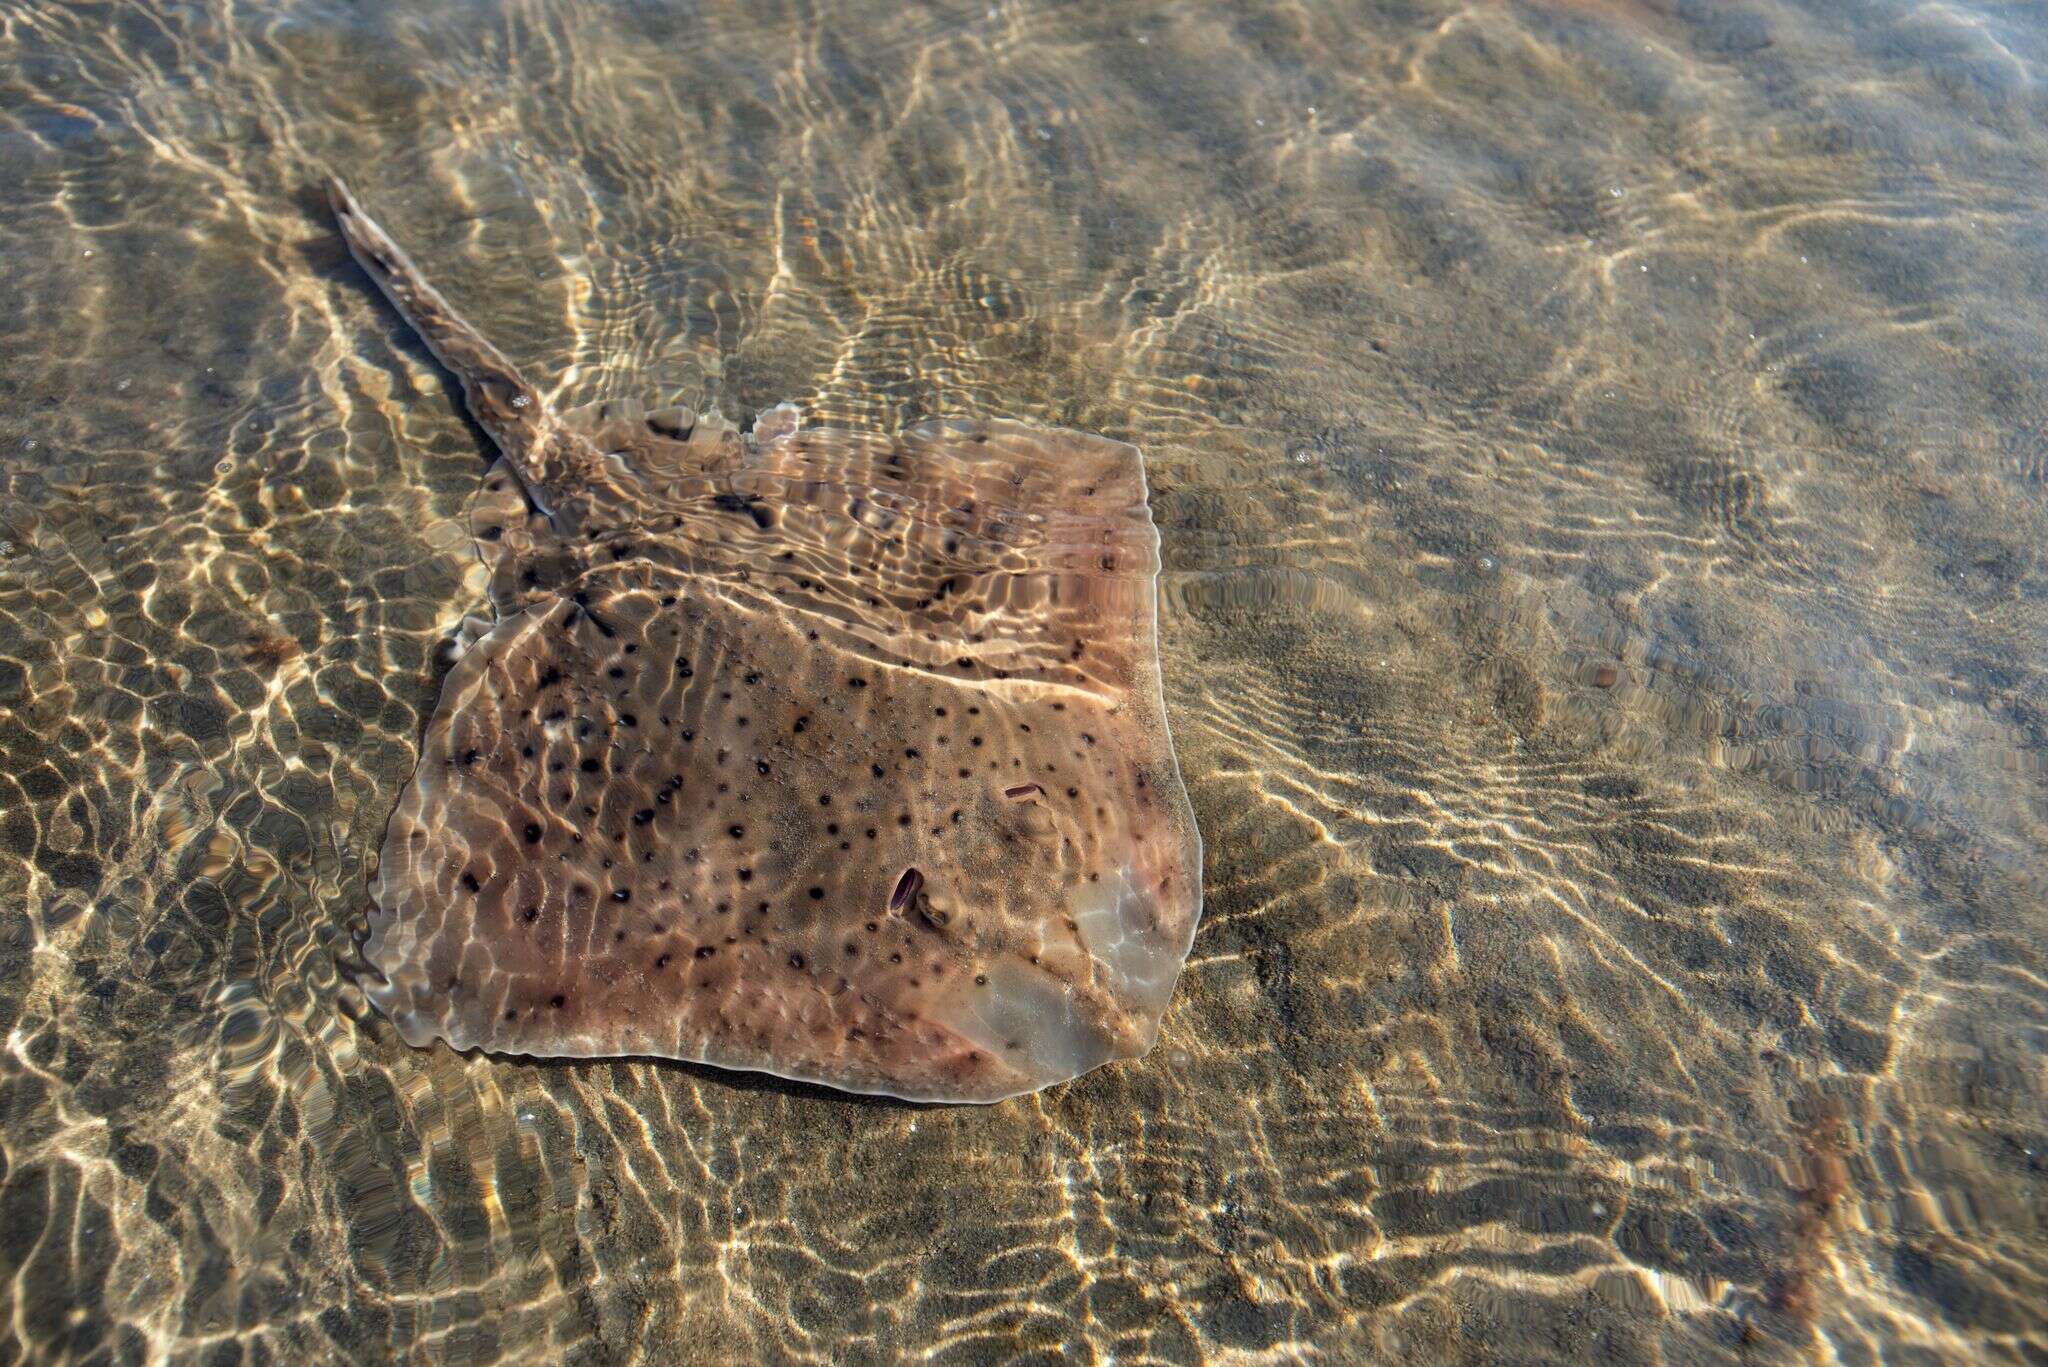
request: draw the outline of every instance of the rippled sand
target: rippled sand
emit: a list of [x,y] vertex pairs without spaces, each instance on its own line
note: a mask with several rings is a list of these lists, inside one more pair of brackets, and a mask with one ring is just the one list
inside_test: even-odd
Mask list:
[[[0,572],[0,1359],[465,1358],[1189,1360],[1202,1354],[1396,1361],[2021,1361],[2048,1354],[2048,961],[2043,949],[2048,721],[2048,27],[2017,6],[1661,0],[1493,4],[631,5],[15,5],[0,31]],[[349,262],[311,186],[343,171],[470,319],[569,404],[617,394],[751,411],[789,397],[821,423],[880,430],[951,413],[1074,426],[1145,446],[1166,550],[1162,622],[1169,714],[1208,849],[1208,918],[1154,1054],[996,1109],[908,1109],[673,1064],[553,1065],[406,1048],[336,970],[438,686],[437,642],[485,597],[462,517],[484,462],[443,378]]]

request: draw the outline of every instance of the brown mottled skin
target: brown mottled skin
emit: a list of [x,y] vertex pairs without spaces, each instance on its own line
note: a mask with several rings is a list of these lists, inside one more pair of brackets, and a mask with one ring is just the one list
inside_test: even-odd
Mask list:
[[664,1055],[920,1100],[987,1101],[1036,1089],[1150,1047],[1200,912],[1200,849],[1162,714],[1153,618],[1158,551],[1138,451],[1098,437],[1002,422],[929,424],[894,436],[800,429],[793,408],[772,409],[745,435],[713,416],[612,405],[560,414],[440,297],[338,181],[329,194],[352,253],[462,385],[472,413],[501,449],[471,516],[498,621],[466,646],[449,677],[381,853],[366,958],[381,977],[370,994],[411,1042],[550,1056]]

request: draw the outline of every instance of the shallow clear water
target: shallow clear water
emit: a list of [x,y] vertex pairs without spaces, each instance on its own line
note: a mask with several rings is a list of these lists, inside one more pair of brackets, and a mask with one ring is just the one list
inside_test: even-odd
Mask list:
[[[2031,1361],[2048,1352],[2048,956],[2042,951],[2048,736],[2048,22],[2022,5],[1581,0],[1533,4],[384,4],[7,4],[0,26],[0,559],[0,1356],[8,1360],[452,1357],[1185,1360],[1204,1354],[1398,1361]],[[673,1064],[546,1065],[406,1047],[336,970],[438,686],[437,643],[485,596],[463,517],[484,452],[442,375],[350,264],[312,187],[339,170],[467,316],[565,404],[618,395],[754,410],[788,397],[816,422],[884,430],[934,414],[1006,415],[1141,442],[1165,544],[1161,624],[1169,715],[1207,846],[1207,916],[1155,1052],[994,1109],[917,1109]]]

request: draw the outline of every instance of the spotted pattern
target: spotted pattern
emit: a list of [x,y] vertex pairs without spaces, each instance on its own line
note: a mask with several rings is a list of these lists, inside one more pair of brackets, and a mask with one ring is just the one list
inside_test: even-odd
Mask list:
[[462,381],[473,412],[505,453],[479,490],[471,527],[490,574],[496,623],[467,631],[381,853],[364,953],[376,1002],[410,1042],[549,1056],[654,1054],[904,1097],[982,1102],[1032,1090],[1150,1048],[1200,913],[1200,849],[1162,714],[1154,623],[1158,544],[1137,449],[1096,437],[1005,423],[930,423],[894,437],[802,429],[793,408],[772,409],[744,435],[715,416],[614,404],[558,415],[428,285],[339,185],[334,204],[357,259]]

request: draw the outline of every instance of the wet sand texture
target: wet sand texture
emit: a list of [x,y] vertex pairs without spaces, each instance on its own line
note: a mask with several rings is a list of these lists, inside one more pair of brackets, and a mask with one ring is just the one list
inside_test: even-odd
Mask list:
[[[1911,3],[852,5],[280,4],[261,9],[27,7],[0,37],[0,628],[0,1357],[900,1361],[1285,1359],[1534,1363],[2026,1361],[2045,1352],[2043,880],[2048,403],[2048,38],[2024,9]],[[545,1063],[410,1046],[339,974],[448,673],[440,644],[494,592],[469,521],[487,446],[435,361],[366,288],[311,185],[338,166],[471,322],[562,411],[620,395],[745,418],[790,399],[810,426],[884,437],[954,417],[1087,432],[1142,449],[1161,546],[1159,641],[1166,717],[1205,847],[1203,919],[1149,1054],[993,1107],[918,1108],[674,1062]]]

